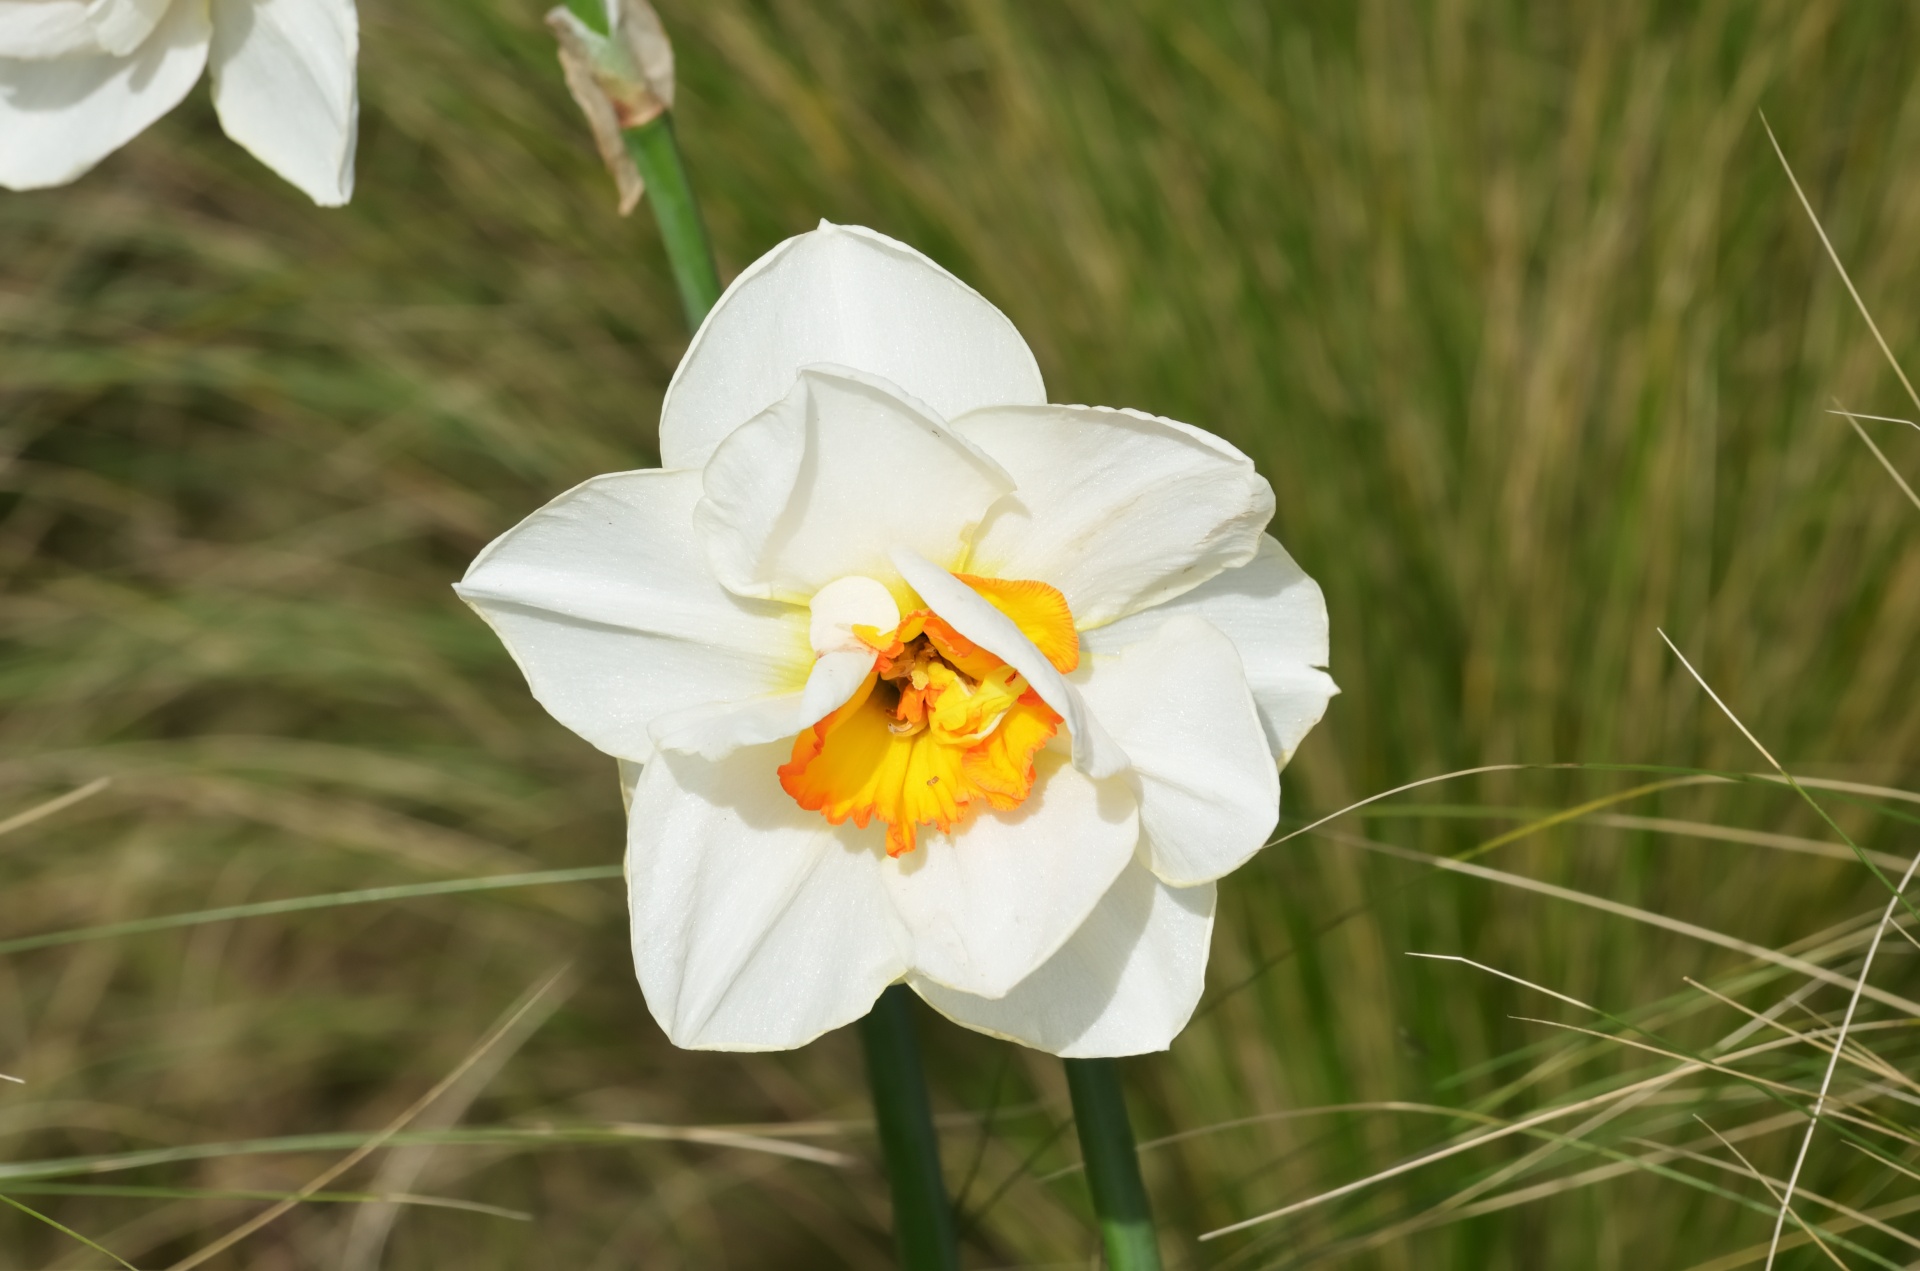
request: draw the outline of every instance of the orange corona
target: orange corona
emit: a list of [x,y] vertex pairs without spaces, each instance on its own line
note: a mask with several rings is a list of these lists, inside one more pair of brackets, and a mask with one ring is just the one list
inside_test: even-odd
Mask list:
[[[920,824],[950,833],[979,800],[1001,812],[1019,806],[1031,793],[1035,778],[1034,756],[1056,733],[1062,720],[1004,660],[970,642],[929,609],[908,612],[891,632],[856,626],[855,634],[876,653],[875,670],[849,701],[796,737],[790,761],[778,770],[782,787],[805,809],[821,812],[830,822],[867,826],[875,817],[886,823],[886,851],[896,857],[914,850]],[[958,576],[1016,623],[1058,670],[1069,673],[1079,662],[1078,636],[1064,595],[1044,582]]]

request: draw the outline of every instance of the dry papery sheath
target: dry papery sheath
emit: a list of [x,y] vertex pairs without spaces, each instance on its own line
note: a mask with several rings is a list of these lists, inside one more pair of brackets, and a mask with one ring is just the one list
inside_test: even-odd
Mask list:
[[657,13],[646,0],[605,0],[609,35],[596,31],[563,5],[549,11],[545,20],[558,41],[559,58],[569,91],[586,117],[602,160],[616,182],[619,214],[628,215],[644,195],[644,183],[625,146],[621,132],[646,125],[672,109],[674,97],[674,65],[672,47]]

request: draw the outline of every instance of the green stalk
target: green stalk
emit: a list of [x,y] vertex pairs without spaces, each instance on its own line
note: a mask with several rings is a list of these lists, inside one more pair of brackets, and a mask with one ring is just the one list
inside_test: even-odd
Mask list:
[[1117,1068],[1112,1059],[1064,1059],[1084,1165],[1110,1271],[1160,1271],[1162,1261]]
[[644,199],[654,211],[690,330],[696,331],[719,298],[721,289],[705,227],[686,172],[669,111],[646,124],[623,131],[626,147],[646,187]]
[[902,1271],[957,1271],[959,1263],[952,1211],[942,1177],[938,1146],[913,1026],[912,993],[898,983],[886,989],[859,1026],[866,1056],[876,1121],[892,1193],[896,1241]]

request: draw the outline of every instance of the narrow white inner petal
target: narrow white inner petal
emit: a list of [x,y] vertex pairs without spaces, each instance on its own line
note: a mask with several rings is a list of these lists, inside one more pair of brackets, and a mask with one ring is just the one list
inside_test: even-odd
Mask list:
[[817,656],[832,652],[850,652],[868,649],[851,630],[856,625],[870,626],[881,632],[891,631],[898,625],[900,616],[895,600],[886,587],[874,579],[860,575],[849,575],[827,584],[812,598],[809,634],[812,648]]
[[799,724],[786,735],[799,732],[817,722],[847,702],[873,671],[877,656],[871,649],[862,648],[853,650],[837,650],[822,654],[816,661],[803,690]]
[[1098,723],[1075,687],[1062,676],[1012,620],[952,574],[908,548],[895,547],[890,557],[904,579],[935,612],[959,633],[1012,666],[1065,721],[1072,741],[1074,767],[1098,780],[1126,770],[1130,763],[1124,751]]

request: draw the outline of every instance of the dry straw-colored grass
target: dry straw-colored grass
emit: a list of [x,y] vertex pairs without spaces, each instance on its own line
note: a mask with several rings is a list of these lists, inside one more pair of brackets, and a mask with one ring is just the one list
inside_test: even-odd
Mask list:
[[[0,957],[0,1094],[0,1191],[141,1267],[176,1265],[310,1184],[322,1190],[204,1266],[282,1268],[888,1267],[887,1212],[851,1037],[776,1056],[694,1056],[665,1045],[633,987],[615,881],[448,892],[451,879],[615,865],[622,835],[611,765],[539,714],[500,647],[447,589],[481,543],[578,478],[652,460],[652,418],[685,338],[650,223],[618,221],[530,0],[368,0],[359,196],[347,212],[317,212],[222,139],[199,98],[68,191],[0,198],[0,941],[277,899],[400,886],[409,897],[96,937]],[[1329,592],[1341,696],[1286,778],[1291,827],[1373,792],[1461,767],[1570,761],[1748,773],[1764,764],[1659,642],[1663,627],[1744,722],[1891,876],[1916,850],[1911,786],[1920,749],[1920,517],[1837,410],[1906,418],[1906,400],[1821,250],[1758,124],[1763,107],[1894,352],[1912,351],[1920,290],[1920,24],[1904,7],[1819,0],[1576,3],[898,0],[660,0],[682,53],[682,132],[728,274],[818,216],[868,223],[923,246],[1004,307],[1034,344],[1056,399],[1136,405],[1214,428],[1254,454],[1278,491],[1278,531]],[[1226,886],[1207,1002],[1173,1052],[1126,1065],[1175,1267],[1755,1267],[1887,890],[1790,789],[1653,772],[1491,771],[1397,796],[1271,850]],[[1890,932],[1846,1041],[1785,1229],[1780,1266],[1901,1266],[1916,1258],[1915,943]],[[1093,1247],[1057,1065],[928,1020],[925,1034],[972,1266],[1084,1266]],[[112,1263],[32,1216],[0,1215],[0,1269]],[[1433,1155],[1435,1160],[1217,1241],[1197,1236]],[[1920,478],[1920,436],[1864,421],[1891,467]],[[523,995],[570,963],[568,976],[476,1053]],[[397,1125],[355,1170],[316,1184],[334,1163]],[[90,795],[29,823],[21,815],[80,787]],[[1467,871],[1425,863],[1482,848]]]

